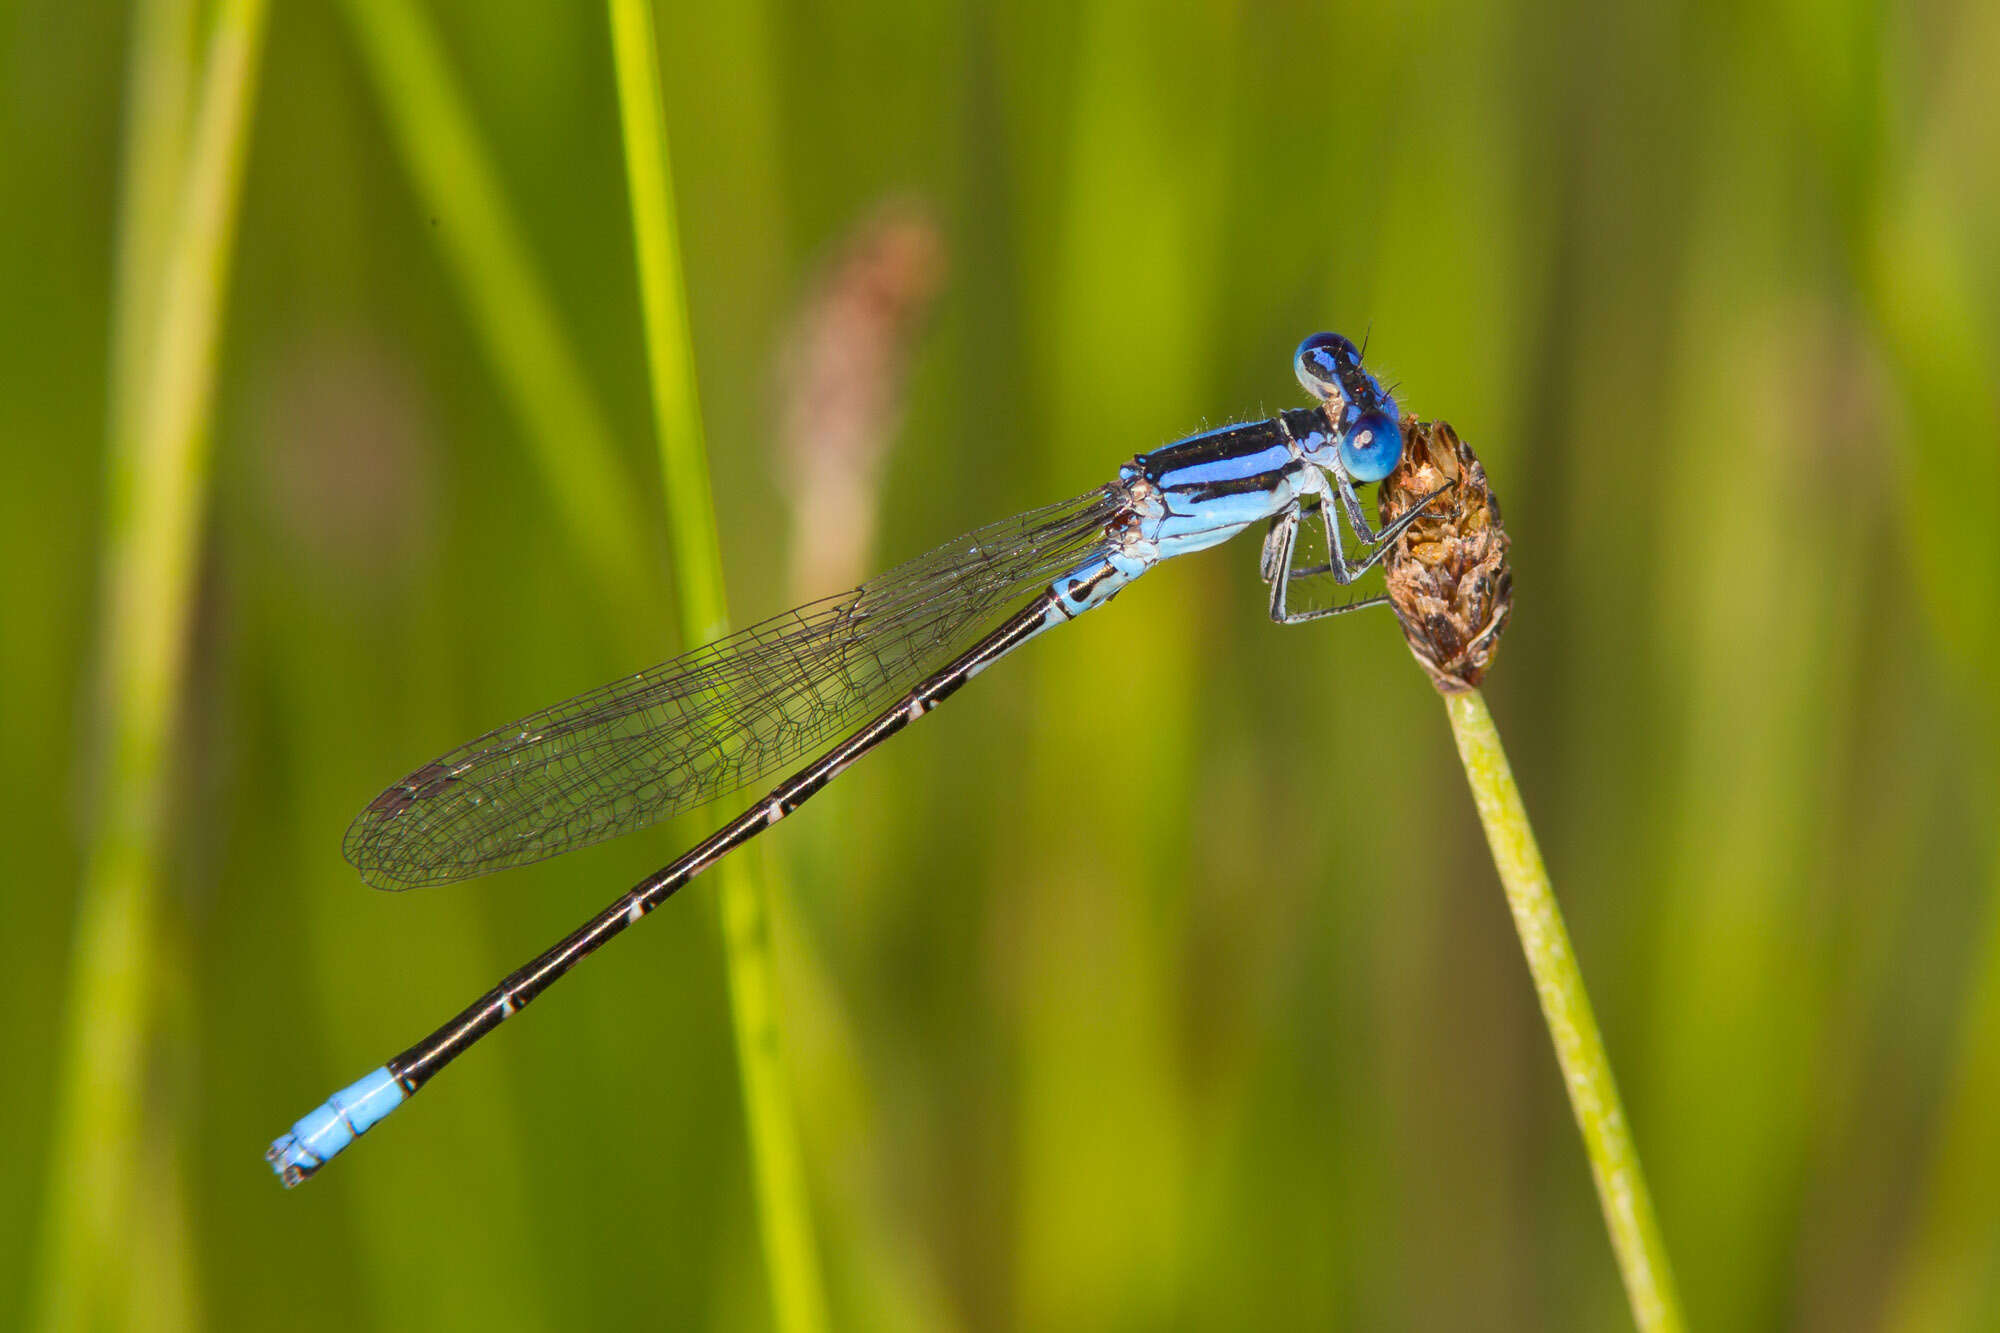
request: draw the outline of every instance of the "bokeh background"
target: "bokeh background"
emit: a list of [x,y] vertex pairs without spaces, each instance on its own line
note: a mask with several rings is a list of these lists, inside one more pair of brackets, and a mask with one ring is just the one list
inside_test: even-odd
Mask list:
[[[1418,413],[1450,419],[1483,455],[1515,535],[1517,613],[1488,689],[1577,940],[1694,1325],[1711,1330],[2000,1327],[2000,718],[1992,699],[2000,645],[2000,8],[1977,0],[1629,6],[1520,0],[1504,5],[760,3],[659,8],[659,58],[722,557],[739,622],[836,588],[976,524],[1098,484],[1122,459],[1199,428],[1295,405],[1288,354],[1314,328],[1350,331]],[[300,1328],[771,1327],[712,885],[699,884],[479,1050],[307,1189],[281,1192],[258,1154],[312,1102],[404,1046],[729,811],[474,884],[399,896],[365,890],[338,855],[345,821],[391,778],[492,724],[673,653],[676,623],[607,21],[595,5],[303,0],[248,28],[189,0],[113,5],[17,0],[0,8],[0,867],[0,1325]],[[1248,542],[1162,568],[1113,606],[1012,660],[765,839],[791,1081],[831,1322],[848,1329],[1618,1328],[1629,1320],[1577,1135],[1438,704],[1385,613],[1287,631],[1267,622]],[[215,50],[262,57],[244,96],[241,207],[221,246],[212,399],[189,417],[197,467],[147,471],[144,371],[207,346],[159,275],[196,179]],[[180,527],[131,523],[163,483]]]

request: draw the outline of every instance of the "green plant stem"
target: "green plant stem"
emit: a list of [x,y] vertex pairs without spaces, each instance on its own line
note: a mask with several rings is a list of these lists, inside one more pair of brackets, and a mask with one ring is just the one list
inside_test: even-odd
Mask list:
[[646,558],[637,508],[630,502],[609,427],[561,328],[556,309],[530,257],[473,119],[421,6],[401,0],[348,0],[346,8],[387,122],[498,380],[527,426],[527,444],[572,542],[581,553],[593,585],[620,614],[647,603]]
[[[67,994],[36,1322],[43,1329],[64,1330],[123,1323],[124,1275],[136,1234],[134,1180],[142,1128],[143,1058],[155,988],[152,943],[170,736],[185,674],[198,543],[206,511],[216,356],[267,10],[265,0],[224,0],[215,17],[184,166],[164,247],[121,236],[121,262],[144,266],[157,256],[159,291],[141,310],[156,322],[150,330],[114,335],[114,375],[141,379],[113,385],[102,666],[102,785],[80,891]],[[163,134],[137,147],[127,161],[126,207],[146,206],[176,136]],[[121,273],[121,291],[143,286],[143,273]]]
[[1608,1059],[1550,881],[1494,722],[1481,694],[1475,690],[1445,698],[1458,749],[1525,954],[1594,1175],[1601,1205],[1637,1325],[1648,1333],[1682,1329],[1684,1325],[1663,1240]]
[[[727,627],[727,609],[686,304],[654,22],[649,0],[608,0],[647,350],[682,633],[689,645],[711,640]],[[815,1333],[826,1326],[825,1302],[790,1090],[780,1053],[767,884],[741,852],[717,868],[726,963],[763,1245],[776,1326],[785,1333]]]

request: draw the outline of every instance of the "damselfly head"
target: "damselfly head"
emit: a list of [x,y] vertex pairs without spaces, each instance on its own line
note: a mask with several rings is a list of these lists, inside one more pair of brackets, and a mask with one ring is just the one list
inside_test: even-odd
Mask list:
[[1295,354],[1294,369],[1299,382],[1307,392],[1323,400],[1332,400],[1346,397],[1356,380],[1367,378],[1361,367],[1361,353],[1352,341],[1337,333],[1321,332],[1309,336],[1301,342]]
[[1336,333],[1317,333],[1306,338],[1295,352],[1294,371],[1306,391],[1323,401],[1337,443],[1341,465],[1355,482],[1376,482],[1389,475],[1401,459],[1403,443],[1395,400],[1362,365],[1360,350],[1348,339]]

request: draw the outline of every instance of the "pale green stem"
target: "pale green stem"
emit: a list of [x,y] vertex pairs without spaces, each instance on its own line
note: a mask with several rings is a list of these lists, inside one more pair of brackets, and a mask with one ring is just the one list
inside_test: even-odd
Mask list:
[[[152,942],[169,742],[184,678],[198,545],[205,517],[216,358],[266,15],[265,0],[222,0],[205,60],[200,96],[166,245],[157,251],[160,273],[152,330],[114,334],[114,375],[137,375],[142,382],[113,385],[101,680],[101,790],[81,885],[64,1022],[35,1324],[51,1331],[115,1325],[131,1312],[115,1308],[133,1289],[122,1279],[135,1243],[135,1191],[143,1113],[143,1056],[154,995]],[[137,175],[156,173],[161,164],[137,154],[127,160],[126,207],[146,206],[154,193]],[[121,244],[121,262],[143,263],[147,248],[128,235]],[[121,288],[143,279],[121,274]],[[146,152],[173,150],[163,141]]]
[[593,584],[622,615],[645,603],[646,558],[637,509],[629,500],[612,435],[560,326],[554,303],[540,280],[469,111],[421,6],[402,0],[349,0],[346,6],[389,126],[497,378],[527,426],[527,442],[561,521],[589,568]]
[[1445,697],[1460,756],[1518,932],[1592,1168],[1603,1211],[1637,1325],[1648,1333],[1667,1333],[1685,1327],[1666,1252],[1639,1159],[1576,959],[1526,812],[1490,712],[1478,690]]
[[[727,627],[726,601],[687,312],[654,23],[649,0],[608,0],[647,350],[682,633],[690,646],[713,639]],[[717,868],[727,970],[764,1252],[777,1327],[785,1333],[815,1333],[826,1326],[826,1308],[790,1089],[780,1054],[767,884],[741,852]]]

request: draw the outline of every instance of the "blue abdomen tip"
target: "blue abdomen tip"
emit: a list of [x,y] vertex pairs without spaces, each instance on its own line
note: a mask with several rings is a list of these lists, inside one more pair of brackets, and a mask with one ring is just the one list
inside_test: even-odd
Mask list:
[[329,1097],[325,1103],[295,1123],[290,1131],[273,1142],[265,1157],[288,1188],[302,1182],[398,1106],[405,1097],[403,1088],[385,1065]]

